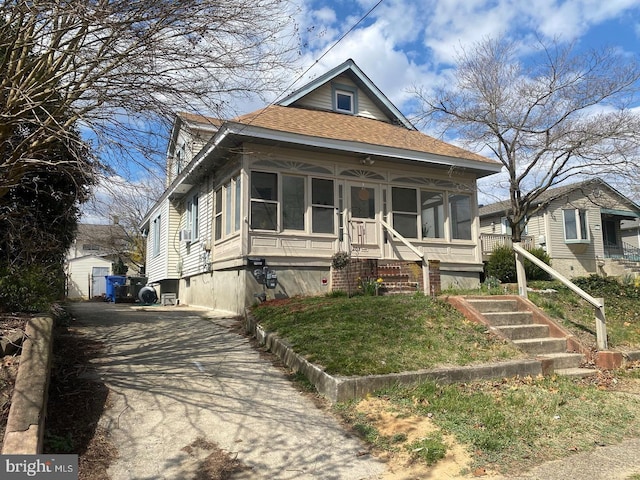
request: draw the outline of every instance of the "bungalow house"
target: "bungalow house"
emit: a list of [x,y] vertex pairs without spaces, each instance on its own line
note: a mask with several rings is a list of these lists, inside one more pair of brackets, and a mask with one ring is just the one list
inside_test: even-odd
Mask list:
[[[640,218],[640,207],[601,179],[593,179],[547,190],[537,201],[543,208],[528,218],[523,242],[524,246],[544,248],[551,259],[553,268],[568,278],[593,274],[617,276],[625,275],[625,264],[637,251],[626,239],[634,234],[624,225],[633,225],[635,220]],[[481,242],[485,260],[496,245],[510,244],[510,233],[506,219],[510,208],[509,200],[479,207]]]
[[[420,133],[350,59],[289,95],[283,100],[255,112],[226,121],[190,114],[177,114],[167,153],[167,189],[142,221],[141,228],[147,239],[146,270],[150,283],[159,289],[158,295],[177,295],[180,302],[239,312],[259,298],[279,298],[297,295],[316,295],[343,288],[332,266],[335,253],[347,254],[354,263],[363,262],[374,269],[382,264],[418,272],[431,262],[431,274],[438,275],[442,285],[478,286],[482,267],[477,210],[476,179],[500,171],[499,163]],[[428,276],[416,282],[424,289]]]

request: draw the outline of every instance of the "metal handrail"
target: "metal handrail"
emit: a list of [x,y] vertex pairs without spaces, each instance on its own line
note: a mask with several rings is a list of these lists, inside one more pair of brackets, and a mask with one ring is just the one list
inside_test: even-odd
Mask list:
[[604,299],[593,297],[548,265],[523,248],[518,242],[513,244],[513,249],[516,254],[516,266],[518,282],[519,295],[527,299],[526,278],[522,257],[530,261],[556,279],[568,288],[588,302],[594,307],[596,314],[596,332],[598,348],[601,350],[607,350],[606,325],[606,321],[604,309]]

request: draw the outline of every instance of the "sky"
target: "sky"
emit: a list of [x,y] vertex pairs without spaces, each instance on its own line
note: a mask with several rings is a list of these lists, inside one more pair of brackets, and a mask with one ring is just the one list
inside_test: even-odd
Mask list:
[[[640,52],[640,1],[634,0],[291,0],[297,8],[297,25],[302,41],[296,61],[294,75],[288,75],[280,95],[273,94],[268,100],[277,101],[315,77],[351,58],[391,101],[410,119],[415,112],[416,105],[414,89],[436,85],[450,75],[459,52],[488,37],[506,36],[525,43],[553,39],[568,43],[572,41],[577,49],[614,47],[633,56]],[[237,100],[234,109],[239,115],[264,107],[264,101],[255,98]],[[82,221],[103,223],[107,220],[87,214]],[[479,196],[483,204],[481,181]]]

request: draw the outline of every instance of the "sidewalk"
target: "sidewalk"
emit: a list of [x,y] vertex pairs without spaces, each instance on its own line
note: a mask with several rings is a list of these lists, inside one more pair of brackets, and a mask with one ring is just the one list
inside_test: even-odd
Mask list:
[[135,307],[125,304],[80,303],[69,306],[86,334],[105,343],[106,353],[96,364],[99,375],[112,392],[113,405],[104,413],[100,423],[109,431],[120,455],[108,472],[112,480],[193,479],[199,463],[183,449],[199,438],[215,443],[252,469],[236,477],[251,479],[379,479],[385,470],[384,464],[369,455],[360,440],[347,433],[334,418],[318,409],[308,398],[296,391],[282,373],[250,346],[246,338],[231,330],[234,320],[214,312],[187,308]]

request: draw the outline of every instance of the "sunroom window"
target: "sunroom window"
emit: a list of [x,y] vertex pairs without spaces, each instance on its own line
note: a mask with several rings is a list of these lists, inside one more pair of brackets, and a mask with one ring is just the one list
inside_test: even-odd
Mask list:
[[565,243],[585,243],[589,241],[588,225],[587,220],[587,214],[586,210],[578,209],[563,209],[563,215],[565,238]]
[[449,197],[449,209],[450,215],[451,237],[453,239],[466,240],[471,240],[472,237],[471,232],[472,217],[471,212],[471,198],[469,195],[461,194],[451,194]]
[[444,202],[444,197],[443,192],[421,191],[421,211],[422,233],[422,238],[445,238],[445,232],[444,227],[445,223]]
[[305,177],[284,175],[282,176],[282,195],[283,199],[282,206],[282,221],[284,230],[296,230],[303,231],[305,228]]
[[392,204],[393,228],[405,238],[417,238],[417,217],[418,213],[417,202],[417,190],[409,188],[392,187]]
[[334,183],[332,180],[312,178],[311,182],[312,194],[312,233],[334,233],[335,229],[334,227],[335,209]]
[[277,174],[273,173],[257,172],[251,172],[251,216],[250,225],[252,229],[269,230],[277,230],[278,206],[278,187]]

